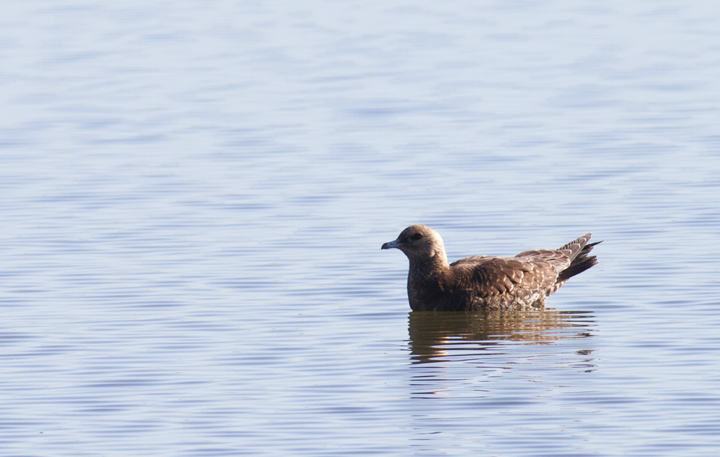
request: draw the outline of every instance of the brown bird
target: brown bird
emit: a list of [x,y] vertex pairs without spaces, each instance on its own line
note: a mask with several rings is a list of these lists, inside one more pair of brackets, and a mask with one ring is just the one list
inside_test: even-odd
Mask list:
[[544,306],[544,300],[559,289],[570,278],[597,264],[597,257],[587,255],[598,242],[587,244],[591,237],[589,233],[555,250],[536,250],[523,252],[514,257],[473,256],[448,264],[443,241],[437,232],[424,225],[414,225],[403,230],[396,240],[383,244],[381,249],[398,248],[408,257],[410,263],[407,288],[410,307],[415,311],[464,311],[494,309],[525,309]]

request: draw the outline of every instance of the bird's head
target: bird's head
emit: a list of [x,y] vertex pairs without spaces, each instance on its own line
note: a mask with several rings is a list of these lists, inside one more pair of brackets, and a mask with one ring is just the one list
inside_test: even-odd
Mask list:
[[447,265],[447,260],[443,240],[437,232],[430,228],[424,225],[413,225],[408,227],[400,233],[396,240],[382,244],[382,249],[396,248],[402,251],[411,261],[439,261]]

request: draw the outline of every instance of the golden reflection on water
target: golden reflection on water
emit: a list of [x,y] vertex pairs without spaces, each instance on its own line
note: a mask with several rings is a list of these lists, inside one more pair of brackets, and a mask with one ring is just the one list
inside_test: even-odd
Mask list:
[[[561,311],[547,309],[541,310],[508,312],[492,311],[467,313],[463,312],[409,312],[409,330],[411,357],[413,363],[441,362],[455,355],[481,355],[491,349],[494,354],[502,350],[502,344],[516,343],[534,345],[546,345],[561,339],[584,338],[591,336],[590,328],[593,324],[593,315],[585,311]],[[584,349],[576,351],[579,355],[588,356],[593,350]]]

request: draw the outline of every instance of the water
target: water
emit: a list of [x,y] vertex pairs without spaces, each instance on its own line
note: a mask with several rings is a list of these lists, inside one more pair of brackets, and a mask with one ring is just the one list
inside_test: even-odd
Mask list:
[[[0,22],[0,215],[0,402],[0,456],[301,455],[654,455],[715,456],[720,446],[719,282],[720,164],[719,8],[711,2],[520,2],[304,2],[37,2],[7,4]],[[592,230],[600,265],[572,280],[550,300],[546,312],[478,315],[410,314],[404,287],[407,262],[400,252],[379,249],[411,223],[426,223],[442,233],[451,260],[474,254],[512,255],[527,249],[556,247]]]

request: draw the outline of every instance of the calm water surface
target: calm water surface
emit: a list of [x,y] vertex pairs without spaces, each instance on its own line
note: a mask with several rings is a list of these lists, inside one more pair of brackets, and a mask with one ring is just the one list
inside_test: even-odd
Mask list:
[[[573,456],[597,455],[716,456],[720,450],[720,108],[720,8],[711,2],[443,2],[93,2],[42,2],[8,3],[0,20],[0,342],[0,456],[424,455]],[[527,249],[554,248],[592,230],[601,264],[572,280],[549,301],[547,311],[495,314],[411,314],[404,289],[408,262],[400,252],[379,249],[411,223],[426,223],[442,233],[451,260],[475,254],[512,255]]]

